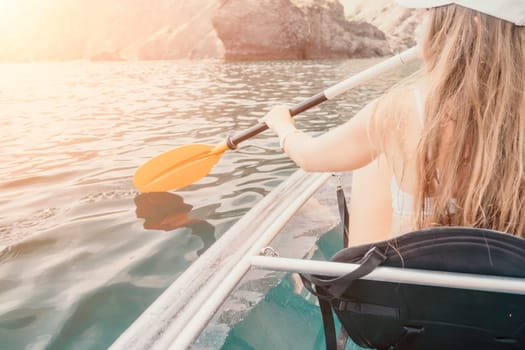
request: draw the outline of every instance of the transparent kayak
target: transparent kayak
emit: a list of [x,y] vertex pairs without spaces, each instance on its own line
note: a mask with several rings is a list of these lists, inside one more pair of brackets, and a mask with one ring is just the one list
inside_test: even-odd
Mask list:
[[[340,222],[337,209],[336,188],[341,181],[340,177],[325,173],[308,173],[298,170],[265,197],[223,235],[182,274],[113,344],[110,349],[186,349],[195,341],[212,318],[221,319],[224,312],[228,312],[228,306],[221,308],[225,300],[237,299],[239,295],[252,295],[246,299],[245,305],[237,305],[241,310],[236,317],[242,318],[274,287],[280,284],[286,274],[251,269],[251,259],[265,250],[271,254],[277,253],[282,257],[301,258],[313,255],[316,242],[324,234],[337,226]],[[215,338],[213,348],[222,348],[220,342],[226,337],[229,329],[235,326],[235,318],[218,326],[225,331]],[[204,338],[217,331],[217,327],[210,326],[203,334]],[[344,175],[344,183],[349,186],[350,182],[350,175]],[[246,286],[255,285],[255,289],[246,292]],[[343,248],[341,239],[336,249]]]
[[[337,205],[336,188],[343,184],[348,196],[351,174],[336,175],[321,173],[308,173],[298,170],[256,205],[197,260],[116,340],[110,349],[262,349],[301,348],[324,349],[324,337],[320,311],[315,298],[303,288],[297,273],[326,274],[336,276],[351,272],[357,266],[326,261],[343,246],[342,231]],[[525,294],[525,281],[519,279],[441,272],[379,267],[364,278],[418,284]],[[349,344],[350,348],[359,349],[355,344]]]

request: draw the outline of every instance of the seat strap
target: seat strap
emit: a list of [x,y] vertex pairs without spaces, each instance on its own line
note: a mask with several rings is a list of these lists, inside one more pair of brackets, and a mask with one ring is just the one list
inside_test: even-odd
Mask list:
[[348,288],[353,281],[365,276],[374,270],[378,266],[386,260],[386,256],[377,246],[372,247],[358,263],[360,266],[352,272],[342,276],[333,278],[322,276],[318,276],[302,274],[300,275],[304,285],[310,292],[319,297],[319,294],[313,290],[312,286],[323,286],[328,291],[327,296],[340,297]]
[[316,290],[322,315],[323,324],[325,339],[326,350],[337,350],[337,346],[335,329],[335,325],[333,317],[331,305],[325,290],[324,291],[323,287],[316,286]]
[[384,262],[387,258],[385,254],[377,247],[374,246],[368,251],[360,262],[360,266],[355,270],[350,273],[340,277],[334,279],[333,284],[328,287],[330,294],[340,298],[346,291],[349,287],[352,282],[358,279],[367,275]]
[[337,350],[337,341],[331,303],[334,297],[338,298],[344,293],[352,282],[370,273],[386,259],[386,256],[375,246],[367,252],[359,264],[361,264],[357,269],[346,275],[335,278],[324,278],[319,276],[315,277],[311,275],[306,275],[300,274],[301,278],[306,289],[318,297],[319,305],[321,310],[325,335],[326,350]]
[[[336,190],[336,194],[337,200],[340,219],[343,227],[343,242],[345,249],[348,245],[349,235],[349,212],[342,183],[340,182]],[[340,176],[339,179],[341,181]]]

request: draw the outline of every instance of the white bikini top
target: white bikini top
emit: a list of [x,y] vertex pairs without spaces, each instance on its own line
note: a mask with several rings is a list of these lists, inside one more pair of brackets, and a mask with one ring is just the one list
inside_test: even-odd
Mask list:
[[[402,190],[399,185],[394,174],[391,183],[391,193],[393,214],[398,216],[409,217],[413,217],[414,197],[410,194]],[[424,124],[424,111],[422,97],[419,90],[414,90],[419,119],[422,125]],[[432,212],[432,198],[426,198],[425,201],[424,212],[424,216],[429,216]],[[456,203],[454,199],[451,199],[449,205],[449,211],[453,214],[456,210]]]

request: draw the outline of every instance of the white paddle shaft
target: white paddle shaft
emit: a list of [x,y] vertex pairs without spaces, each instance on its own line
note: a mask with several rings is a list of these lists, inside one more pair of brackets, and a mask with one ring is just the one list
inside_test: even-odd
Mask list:
[[328,100],[334,99],[337,96],[357,86],[362,84],[371,79],[383,73],[391,70],[403,64],[410,62],[418,57],[418,46],[409,49],[403,52],[365,70],[324,90],[324,94]]

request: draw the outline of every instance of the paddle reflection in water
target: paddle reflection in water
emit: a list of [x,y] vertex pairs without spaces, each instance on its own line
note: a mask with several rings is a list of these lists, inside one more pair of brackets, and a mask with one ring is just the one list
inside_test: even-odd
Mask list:
[[197,236],[203,241],[204,245],[196,254],[200,255],[215,242],[215,227],[206,221],[190,217],[190,213],[194,207],[191,204],[185,203],[182,196],[168,192],[153,192],[149,193],[143,193],[136,196],[134,200],[136,207],[136,217],[144,219],[144,229],[170,231],[183,227],[190,228],[192,233]]

